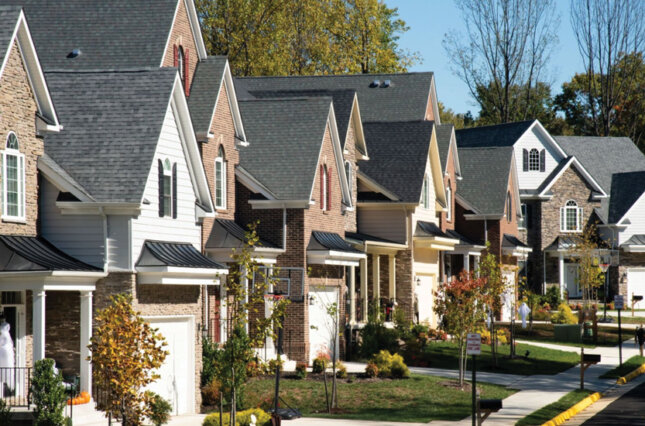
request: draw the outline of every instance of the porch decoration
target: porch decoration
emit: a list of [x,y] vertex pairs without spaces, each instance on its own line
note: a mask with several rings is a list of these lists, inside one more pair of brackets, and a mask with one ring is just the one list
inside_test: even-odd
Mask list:
[[67,399],[67,405],[80,405],[89,403],[91,400],[91,398],[88,392],[82,391],[79,396],[72,398]]
[[3,319],[0,323],[0,370],[2,370],[0,386],[6,385],[11,391],[15,383],[14,376],[15,358],[13,341],[10,334],[10,324]]

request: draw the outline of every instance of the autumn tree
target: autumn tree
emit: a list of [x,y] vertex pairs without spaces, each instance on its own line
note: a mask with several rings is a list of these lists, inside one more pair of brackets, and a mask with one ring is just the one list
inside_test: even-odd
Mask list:
[[464,24],[460,32],[454,31],[444,36],[443,45],[453,65],[453,72],[466,83],[472,96],[489,117],[492,124],[496,124],[532,118],[531,106],[540,103],[547,80],[545,73],[550,52],[557,41],[556,30],[559,24],[559,17],[555,15],[554,0],[456,0],[457,6],[461,12]]
[[490,242],[486,241],[486,254],[482,256],[476,274],[486,280],[486,283],[484,291],[487,296],[488,307],[490,314],[491,349],[493,360],[493,365],[497,366],[497,338],[495,326],[495,322],[496,316],[500,315],[503,307],[502,302],[502,296],[508,289],[508,285],[503,276],[499,259],[491,250]]
[[570,251],[573,258],[578,266],[577,278],[577,282],[581,290],[585,309],[590,308],[593,299],[595,299],[595,291],[604,284],[604,274],[600,267],[599,249],[601,249],[601,244],[595,225],[589,225],[584,228],[582,233],[575,236],[575,243]]
[[442,318],[442,326],[446,332],[453,335],[457,341],[459,353],[459,384],[463,387],[466,362],[465,352],[467,334],[473,332],[485,322],[488,297],[485,290],[486,279],[482,277],[477,277],[471,272],[462,271],[457,278],[449,282],[441,283],[435,293],[435,299],[434,310],[437,315]]
[[585,78],[579,77],[578,82],[583,84],[583,90],[586,95],[586,105],[590,127],[590,134],[598,136],[610,136],[618,118],[617,107],[623,106],[638,86],[633,83],[642,71],[642,66],[636,61],[626,59],[631,55],[642,54],[645,48],[645,2],[638,0],[571,0],[571,21],[584,67]]
[[121,294],[112,297],[110,306],[97,312],[94,322],[96,327],[89,346],[91,353],[90,359],[93,367],[93,379],[100,387],[106,398],[104,405],[97,406],[99,409],[116,418],[121,418],[123,425],[141,425],[145,417],[150,415],[151,394],[144,392],[145,387],[160,377],[152,371],[161,367],[168,353],[164,349],[165,339],[132,308],[132,299],[130,295]]
[[210,54],[227,55],[234,75],[243,76],[272,75],[302,75],[381,72],[402,72],[418,60],[418,56],[403,50],[398,46],[398,36],[408,30],[404,21],[400,19],[396,8],[388,8],[383,1],[374,0],[196,0],[205,41]]

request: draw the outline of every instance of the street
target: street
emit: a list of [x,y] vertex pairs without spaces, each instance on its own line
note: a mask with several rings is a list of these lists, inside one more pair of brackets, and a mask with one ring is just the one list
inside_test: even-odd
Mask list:
[[611,403],[604,409],[582,424],[587,425],[645,425],[645,413],[643,410],[643,403],[645,400],[645,383],[640,384]]

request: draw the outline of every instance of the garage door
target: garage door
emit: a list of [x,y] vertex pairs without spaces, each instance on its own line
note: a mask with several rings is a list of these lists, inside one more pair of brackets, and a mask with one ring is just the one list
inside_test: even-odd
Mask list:
[[164,336],[167,344],[166,349],[169,353],[161,367],[157,372],[161,376],[157,381],[148,386],[148,389],[156,393],[172,403],[174,415],[194,412],[194,403],[195,385],[194,350],[195,346],[193,328],[194,317],[180,318],[175,317],[169,318],[156,318],[146,318],[154,328],[158,328],[160,333]]
[[[631,302],[632,294],[638,295],[645,296],[645,269],[641,268],[629,268],[627,274],[627,289],[628,287],[627,299],[625,302],[626,306],[631,306]],[[642,301],[635,304],[635,309],[645,309],[645,302]]]
[[310,291],[309,318],[309,322],[310,328],[309,332],[310,354],[310,362],[321,352],[326,352],[331,355],[334,346],[338,341],[338,335],[334,335],[334,331],[333,320],[327,312],[328,308],[335,303],[338,307],[338,291],[337,287],[323,287]]
[[432,276],[417,275],[418,285],[415,286],[415,293],[418,304],[418,319],[419,323],[425,323],[434,326],[433,320],[434,316],[433,309],[433,305],[434,277]]

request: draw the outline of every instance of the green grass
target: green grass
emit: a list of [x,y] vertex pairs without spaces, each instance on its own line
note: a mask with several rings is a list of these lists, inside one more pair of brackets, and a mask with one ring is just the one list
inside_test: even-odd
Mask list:
[[[637,316],[633,317],[629,314],[622,313],[621,316],[621,323],[624,324],[641,324],[645,325],[645,317],[641,317]],[[616,317],[612,317],[614,321],[614,323],[618,324],[618,320],[617,315]]]
[[620,377],[624,376],[630,373],[638,368],[645,363],[645,357],[638,356],[634,356],[623,362],[622,366],[618,366],[599,377],[601,378],[616,379]]
[[[521,325],[516,325],[514,329],[516,339],[521,340],[537,341],[546,343],[550,343],[580,348],[581,346],[587,348],[593,348],[598,346],[605,347],[612,347],[618,345],[618,329],[615,327],[604,327],[599,325],[598,330],[598,339],[596,344],[586,339],[581,343],[569,342],[556,340],[554,337],[554,324],[533,324],[532,330],[528,327],[522,330]],[[623,330],[622,337],[624,341],[633,339],[634,330]],[[509,326],[500,326],[500,328],[504,328],[508,330]]]
[[[411,378],[398,380],[356,379],[351,384],[346,380],[338,380],[338,397],[339,409],[333,414],[326,413],[324,383],[319,380],[311,380],[311,374],[307,380],[283,379],[280,384],[280,396],[291,406],[300,410],[304,416],[385,421],[416,422],[428,422],[432,420],[460,420],[468,416],[471,411],[471,395],[470,387],[464,390],[457,389],[455,380],[413,374]],[[274,380],[270,378],[257,378],[249,381],[245,387],[246,405],[250,407],[260,406],[265,409],[269,407],[274,390]],[[505,398],[515,391],[496,385],[477,383],[483,398]],[[328,384],[331,391],[331,379]]]
[[[581,356],[576,352],[570,352],[550,349],[524,344],[516,344],[516,358],[508,358],[510,346],[506,345],[498,346],[498,366],[494,367],[489,345],[482,345],[482,354],[477,357],[477,370],[501,373],[523,375],[536,375],[540,374],[549,375],[564,371],[578,364]],[[458,348],[455,343],[447,342],[430,343],[426,348],[422,358],[429,363],[429,367],[451,369],[458,369]],[[468,366],[470,369],[471,357],[468,357]],[[526,351],[529,351],[529,356],[525,357]]]
[[587,390],[575,390],[570,392],[557,401],[542,408],[525,417],[515,424],[521,426],[528,425],[540,425],[550,420],[554,417],[565,411],[589,395],[594,392]]

